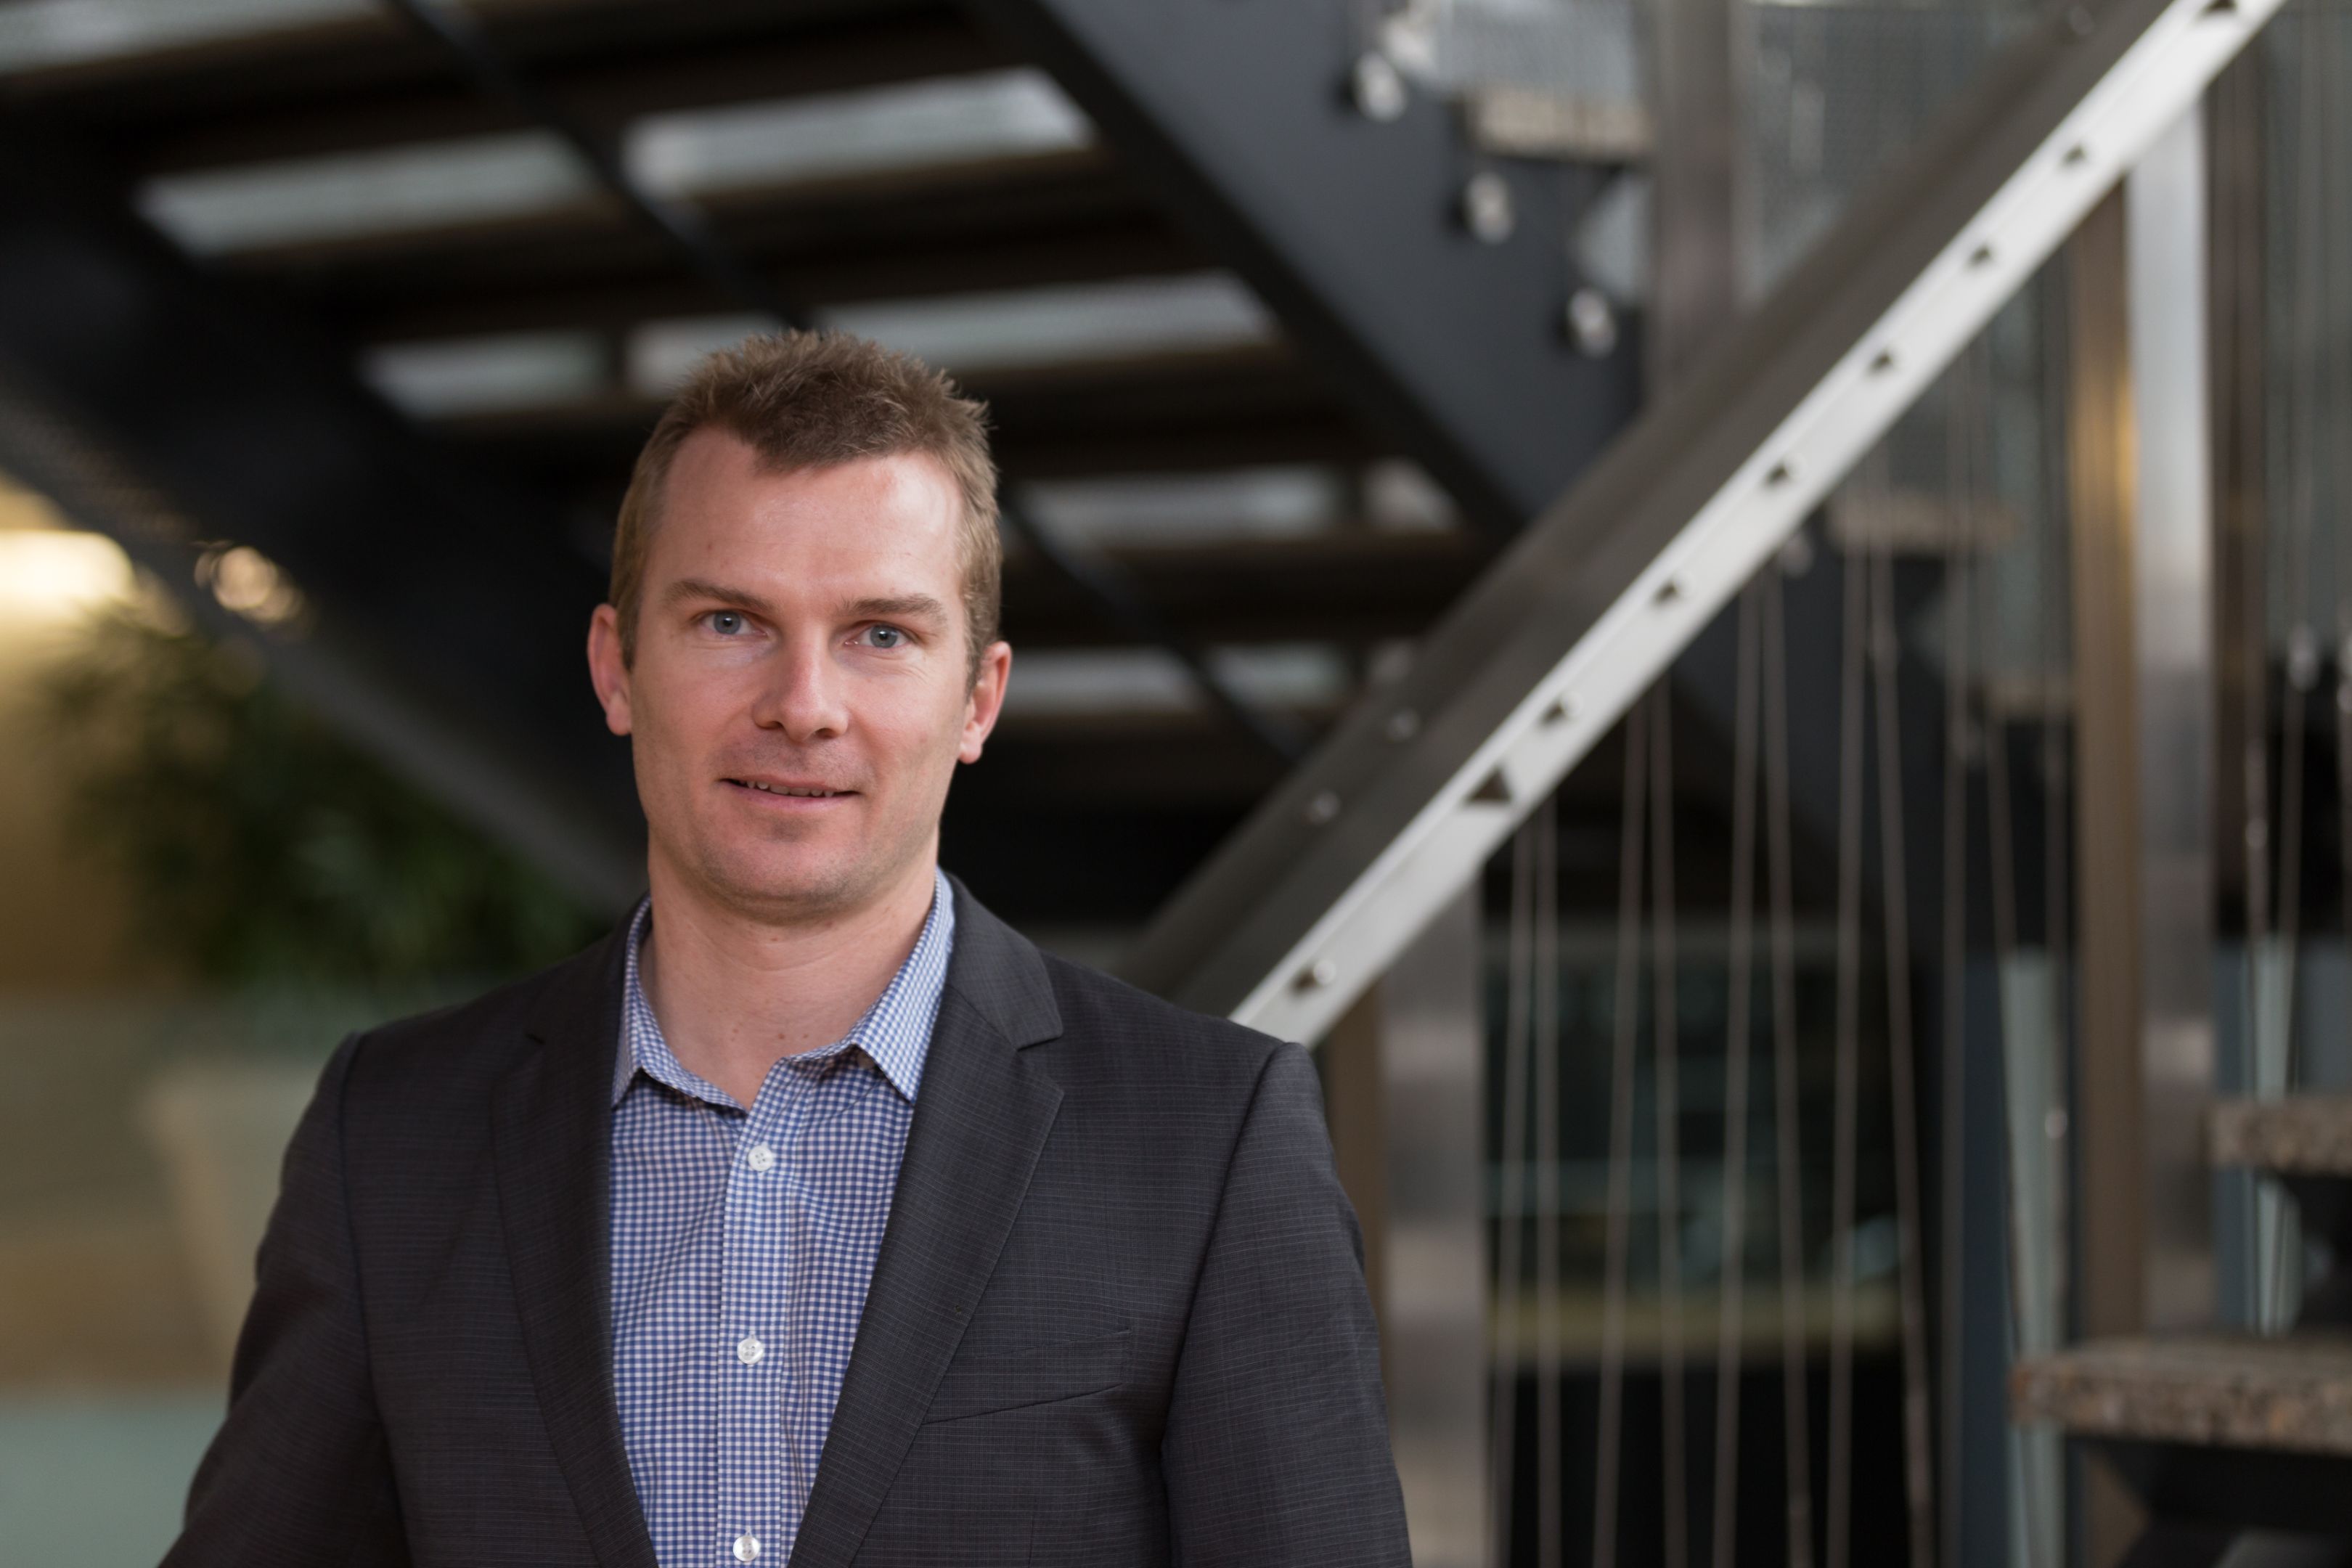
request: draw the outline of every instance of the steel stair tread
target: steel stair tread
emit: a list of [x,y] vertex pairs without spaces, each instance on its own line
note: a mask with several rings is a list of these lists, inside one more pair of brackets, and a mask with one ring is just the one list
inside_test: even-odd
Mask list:
[[2235,1099],[2219,1100],[2209,1109],[2206,1130],[2209,1162],[2218,1167],[2247,1167],[2285,1174],[2352,1176],[2352,1093],[2297,1094],[2272,1100]]
[[2271,1338],[2222,1334],[2097,1341],[2020,1363],[2011,1373],[2011,1414],[2020,1424],[2053,1423],[2074,1436],[2352,1458],[2352,1334],[2328,1331]]

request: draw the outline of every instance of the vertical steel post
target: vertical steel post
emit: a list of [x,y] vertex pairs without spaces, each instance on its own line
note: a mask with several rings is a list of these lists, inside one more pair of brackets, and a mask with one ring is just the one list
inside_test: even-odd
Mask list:
[[1651,87],[1657,142],[1653,154],[1655,304],[1649,318],[1649,374],[1654,389],[1676,384],[1736,318],[1740,301],[1737,187],[1739,79],[1734,68],[1737,30],[1746,7],[1739,0],[1661,0],[1653,8]]
[[[2126,250],[2122,194],[2116,193],[2096,208],[2077,231],[2067,251],[2072,331],[2067,426],[2074,635],[2080,1041],[2076,1077],[2079,1210],[2101,1218],[2080,1232],[2077,1331],[2090,1337],[2130,1333],[2142,1325],[2145,1235],[2139,1056],[2141,955],[2137,699],[2134,665],[2134,463],[2128,324],[2123,289]],[[2138,1531],[2135,1507],[2118,1482],[2095,1468],[2085,1477],[2085,1527],[2091,1564],[2110,1563]]]
[[[2156,142],[2126,184],[2078,232],[2073,253],[2074,368],[2069,454],[2073,478],[2082,1026],[2078,1081],[2082,1210],[2102,1219],[2083,1230],[2079,1329],[2088,1336],[2191,1327],[2209,1321],[2214,1306],[2210,1205],[2198,1128],[2212,1077],[2210,428],[2208,404],[2204,152],[2201,113],[2190,111]],[[2095,1479],[2086,1510],[2093,1563],[2113,1560],[2136,1527],[2121,1490]]]
[[1391,1427],[1416,1568],[1486,1568],[1487,1313],[1483,1217],[1482,1071],[1485,1058],[1476,893],[1463,894],[1402,954],[1369,997],[1345,1016],[1325,1042],[1327,1091],[1339,1165],[1366,1232],[1367,1269],[1381,1323]]
[[2126,192],[2133,394],[2137,430],[2135,657],[2139,701],[2142,990],[2141,1061],[2147,1228],[2145,1327],[2160,1330],[2207,1326],[2215,1308],[2209,1174],[2201,1152],[2201,1124],[2213,1088],[2213,868],[2210,838],[2214,722],[2211,565],[2212,474],[2210,399],[2204,121],[2193,110],[2159,140],[2129,177]]

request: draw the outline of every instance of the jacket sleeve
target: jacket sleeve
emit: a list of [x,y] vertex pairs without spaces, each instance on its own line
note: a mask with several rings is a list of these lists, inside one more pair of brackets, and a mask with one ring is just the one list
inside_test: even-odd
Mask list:
[[1364,1281],[1360,1231],[1337,1177],[1314,1067],[1302,1047],[1281,1045],[1265,1064],[1234,1151],[1177,1367],[1161,1450],[1177,1562],[1191,1568],[1210,1564],[1407,1565],[1410,1561],[1401,1494],[1391,1458],[1381,1379],[1378,1334]]
[[165,1559],[165,1568],[247,1568],[404,1563],[407,1560],[386,1442],[374,1403],[345,1189],[342,1136],[342,1096],[360,1038],[353,1036],[335,1052],[286,1152],[279,1195],[258,1253],[257,1290],[236,1347],[227,1417],[197,1468],[190,1491],[184,1532]]

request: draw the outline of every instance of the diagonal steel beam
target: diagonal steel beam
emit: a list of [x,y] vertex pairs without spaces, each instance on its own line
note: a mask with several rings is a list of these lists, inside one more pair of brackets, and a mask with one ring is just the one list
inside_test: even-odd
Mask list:
[[1979,84],[1698,370],[1501,558],[1425,642],[1414,669],[1367,699],[1163,910],[1128,966],[1131,977],[1181,1002],[1295,1038],[1316,1039],[1448,900],[1476,877],[1487,858],[1981,329],[2274,12],[2280,0],[2116,0],[2055,12],[1989,66]]
[[[1152,0],[971,0],[971,6],[1054,73],[1118,150],[1211,252],[1234,265],[1360,407],[1437,477],[1472,518],[1507,537],[1537,514],[1600,450],[1633,411],[1638,351],[1629,333],[1605,357],[1587,357],[1564,327],[1576,282],[1565,253],[1569,228],[1608,174],[1591,166],[1544,165],[1485,157],[1467,142],[1447,104],[1409,97],[1391,76],[1377,118],[1350,105],[1348,90],[1363,8],[1349,0],[1206,5]],[[1464,218],[1468,205],[1488,218],[1482,238]]]

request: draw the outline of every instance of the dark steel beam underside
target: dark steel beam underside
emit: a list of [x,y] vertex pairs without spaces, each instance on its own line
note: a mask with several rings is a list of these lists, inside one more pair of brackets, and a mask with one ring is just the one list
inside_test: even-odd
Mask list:
[[[1357,645],[1418,635],[1473,581],[1485,554],[1461,534],[1379,533],[1353,526],[1345,531],[1292,540],[1251,540],[1187,546],[1112,547],[1100,552],[1160,616],[1195,640],[1218,645],[1328,640]],[[1123,639],[1123,629],[1107,623],[1088,600],[1032,559],[1017,555],[1006,562],[1004,626],[1018,648],[1093,644]]]
[[[971,375],[962,384],[990,405],[992,447],[1007,481],[1202,470],[1264,464],[1360,463],[1392,455],[1278,347]],[[567,507],[609,516],[660,405],[650,399],[620,395],[572,404],[449,418],[436,424],[447,441],[502,472],[524,477],[565,500]]]
[[[513,128],[525,122],[509,108],[480,98],[443,52],[387,9],[299,26],[256,30],[186,46],[11,73],[0,80],[0,96],[106,152],[116,167],[132,174],[339,152]],[[637,114],[814,90],[832,90],[1004,65],[1003,52],[940,0],[602,0],[570,5],[493,2],[467,6],[500,51],[606,126]]]
[[[509,58],[502,46],[473,17],[442,8],[433,0],[384,0],[420,33],[436,39],[461,65],[480,91],[561,139],[610,196],[647,230],[658,234],[696,276],[779,326],[803,330],[818,324],[802,303],[778,292],[768,277],[713,230],[702,207],[652,189],[635,177],[609,132],[583,120]],[[1089,563],[1031,523],[1019,505],[1008,497],[1000,501],[1000,524],[1138,636],[1162,647],[1184,669],[1202,695],[1240,730],[1284,761],[1295,760],[1304,748],[1293,727],[1259,711],[1212,668],[1202,651],[1165,626],[1123,579],[1099,563]]]
[[[1378,123],[1350,110],[1343,98],[1360,9],[1341,0],[1206,5],[1152,0],[971,0],[1024,52],[1045,64],[1095,121],[1126,164],[1164,198],[1204,248],[1236,268],[1370,418],[1443,482],[1475,520],[1504,535],[1514,531],[1550,502],[1632,415],[1638,351],[1629,339],[1603,360],[1581,355],[1560,326],[1574,285],[1564,249],[1570,225],[1607,175],[1597,169],[1498,163],[1470,150],[1445,105],[1416,99],[1393,122]],[[1454,216],[1465,181],[1486,168],[1509,182],[1517,223],[1502,243],[1482,244]]]

